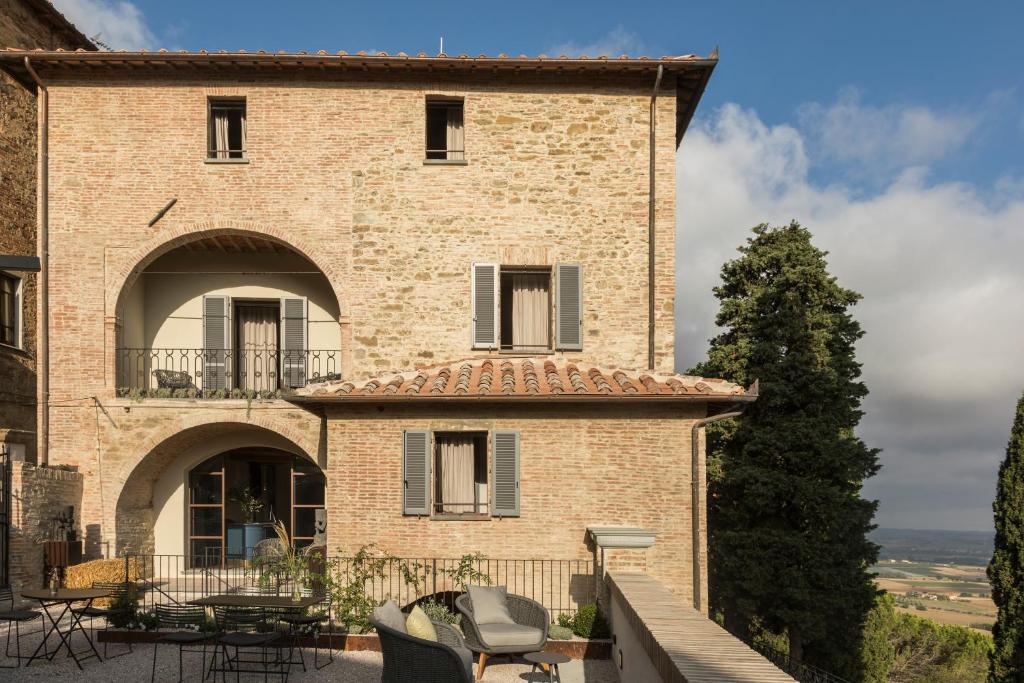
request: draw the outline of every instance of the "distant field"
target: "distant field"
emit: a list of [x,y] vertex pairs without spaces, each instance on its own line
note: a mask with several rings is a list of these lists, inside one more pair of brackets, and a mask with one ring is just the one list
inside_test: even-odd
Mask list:
[[945,563],[959,565],[971,565],[984,567],[992,556],[994,532],[988,531],[954,531],[878,528],[871,532],[870,539],[881,546],[880,560],[898,559],[929,563]]
[[[995,623],[996,609],[990,597],[990,587],[982,567],[966,565],[936,564],[891,560],[883,560],[871,570],[877,575],[876,584],[893,595],[900,611],[928,618],[941,623],[968,626]],[[970,597],[960,597],[967,593]]]

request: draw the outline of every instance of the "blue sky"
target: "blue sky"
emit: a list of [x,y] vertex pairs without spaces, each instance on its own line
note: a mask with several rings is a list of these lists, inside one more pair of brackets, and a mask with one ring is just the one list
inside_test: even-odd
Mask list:
[[881,500],[878,522],[889,527],[990,529],[996,470],[1004,450],[1014,403],[1024,386],[1024,309],[1022,305],[1024,241],[1024,57],[1024,3],[900,2],[653,2],[385,3],[56,0],[55,4],[88,33],[117,48],[436,51],[442,34],[448,54],[706,54],[718,45],[722,57],[679,155],[678,364],[682,369],[701,359],[714,328],[715,303],[710,293],[720,267],[755,223],[800,219],[831,254],[829,263],[842,282],[866,295],[856,312],[868,334],[858,349],[871,394],[861,432],[871,445],[883,448],[883,471],[866,486],[866,494]]

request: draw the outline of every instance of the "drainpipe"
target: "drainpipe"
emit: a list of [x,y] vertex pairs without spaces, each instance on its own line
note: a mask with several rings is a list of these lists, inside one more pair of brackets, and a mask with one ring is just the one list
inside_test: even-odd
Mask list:
[[37,445],[37,461],[40,466],[48,465],[49,427],[49,364],[48,237],[48,92],[26,55],[24,62],[27,71],[37,85],[38,107],[38,116],[37,203],[37,246],[40,265],[37,293],[38,336],[37,343],[37,374],[38,378],[37,401],[40,407],[40,421]]
[[701,592],[702,588],[701,580],[700,535],[700,500],[701,485],[699,473],[700,451],[699,430],[711,423],[740,416],[744,410],[741,406],[739,409],[698,420],[693,424],[691,436],[692,453],[691,462],[691,487],[692,505],[691,509],[692,531],[693,599],[694,608],[699,612],[702,608]]
[[648,332],[648,370],[654,370],[655,366],[655,191],[656,117],[656,101],[663,77],[663,65],[658,65],[656,79],[650,102],[649,143],[649,213],[648,218],[649,224],[648,275],[648,313],[649,317]]

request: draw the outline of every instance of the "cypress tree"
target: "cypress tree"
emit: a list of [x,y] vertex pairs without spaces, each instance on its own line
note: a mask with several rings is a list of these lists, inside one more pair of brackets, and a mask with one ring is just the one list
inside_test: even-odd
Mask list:
[[999,469],[997,492],[993,505],[995,528],[994,554],[987,571],[992,589],[992,597],[998,608],[998,617],[993,629],[994,647],[990,655],[989,682],[998,683],[1024,681],[1024,395],[1018,403],[1005,458]]
[[867,388],[861,381],[854,347],[863,330],[848,310],[861,296],[840,286],[827,270],[826,253],[813,246],[810,233],[795,222],[783,227],[757,226],[736,259],[723,265],[721,285],[713,290],[721,305],[716,322],[724,331],[711,341],[708,361],[691,371],[695,374],[723,377],[746,386],[759,379],[761,395],[740,420],[724,424],[708,437],[711,448],[709,507],[713,606],[723,613],[728,627],[741,633],[752,625],[788,637],[790,661],[811,664],[856,681],[866,673],[860,656],[864,623],[877,594],[868,567],[877,560],[877,546],[867,540],[877,503],[860,498],[862,482],[879,469],[876,449],[868,448],[855,434]]

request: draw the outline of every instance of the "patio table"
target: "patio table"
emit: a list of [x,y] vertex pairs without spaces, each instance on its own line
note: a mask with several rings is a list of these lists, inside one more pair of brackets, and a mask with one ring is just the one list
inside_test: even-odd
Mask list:
[[[45,634],[41,642],[27,662],[26,668],[35,660],[45,658],[51,661],[63,645],[74,660],[79,669],[83,669],[81,661],[92,657],[102,660],[87,630],[81,625],[81,617],[71,610],[72,603],[85,601],[87,609],[95,599],[110,596],[110,591],[105,589],[90,588],[88,589],[59,589],[56,594],[47,589],[21,591],[22,598],[38,601],[52,625]],[[76,630],[81,631],[93,654],[87,654],[80,660],[71,645],[71,637]],[[61,643],[51,652],[40,655],[40,651],[44,651],[47,641],[54,632],[60,637]],[[60,624],[67,613],[71,614],[70,627],[62,632]],[[55,619],[49,608],[64,605],[60,615]]]

